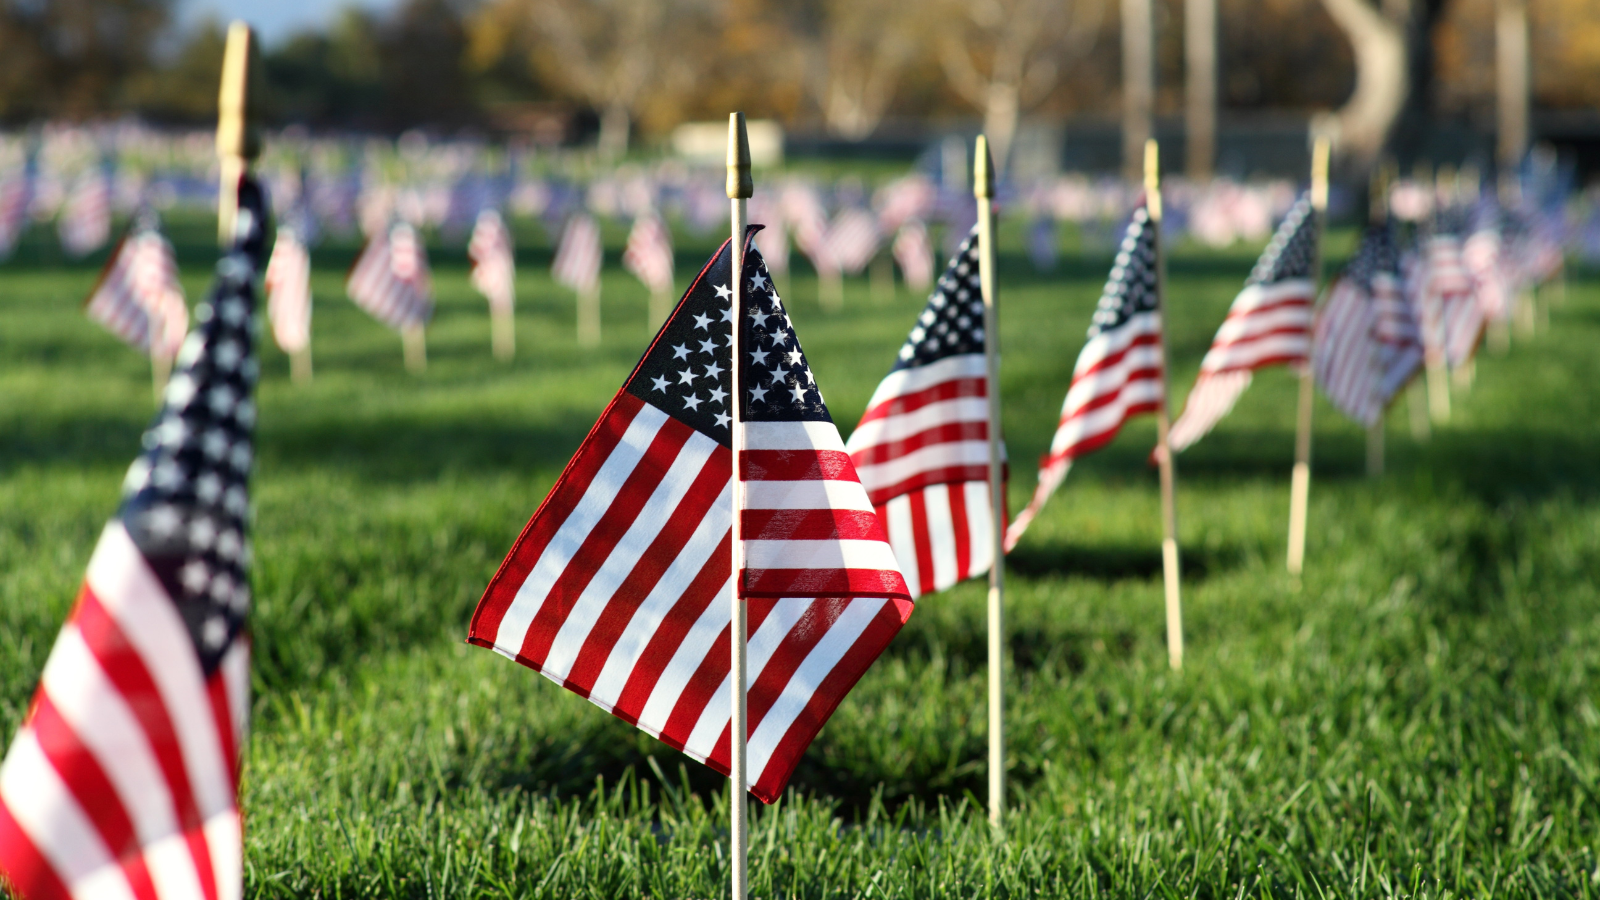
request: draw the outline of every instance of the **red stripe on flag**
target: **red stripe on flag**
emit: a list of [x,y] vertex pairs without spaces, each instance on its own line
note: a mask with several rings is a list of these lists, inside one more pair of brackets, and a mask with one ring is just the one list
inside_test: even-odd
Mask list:
[[793,450],[747,450],[740,453],[740,468],[743,481],[857,480],[849,455],[843,451],[803,449]]
[[871,421],[896,415],[909,413],[935,403],[956,399],[986,396],[986,378],[978,377],[952,379],[920,390],[896,396],[873,407],[864,414],[857,428]]
[[554,536],[579,503],[598,472],[617,445],[644,403],[625,391],[618,393],[587,436],[573,459],[529,521],[488,586],[476,609],[469,628],[469,641],[492,648],[502,620],[521,586]]
[[17,822],[4,802],[0,802],[0,877],[0,884],[11,889],[18,896],[33,900],[73,900],[70,891],[24,829]]
[[883,536],[882,525],[874,511],[835,509],[746,509],[741,516],[741,533],[744,540],[881,540]]
[[951,522],[955,540],[956,570],[958,581],[971,576],[972,535],[967,513],[965,484],[949,484],[946,491],[948,498]]
[[903,578],[898,572],[875,569],[789,569],[769,568],[765,569],[747,569],[745,579],[745,596],[752,598],[772,598],[806,596],[848,595],[862,597],[903,598],[909,594]]
[[919,584],[919,594],[928,594],[936,589],[934,571],[934,567],[926,506],[927,500],[925,491],[919,490],[907,496],[912,530],[912,537],[917,561]]
[[975,465],[953,466],[928,470],[888,486],[869,491],[869,500],[875,506],[880,506],[900,495],[914,492],[921,488],[939,484],[973,481],[988,481],[988,465]]
[[987,422],[979,420],[950,422],[934,426],[919,432],[897,439],[866,446],[854,451],[854,460],[857,467],[892,461],[919,449],[940,444],[973,441],[987,442]]
[[[722,628],[708,652],[680,692],[661,734],[662,739],[683,750],[700,719],[731,671],[731,623]],[[758,633],[761,624],[775,607],[776,601],[747,602],[747,635]],[[725,758],[718,770],[726,774],[728,767]],[[723,710],[731,716],[731,705]],[[726,601],[727,597],[724,593],[721,598]]]
[[1083,371],[1075,373],[1073,380],[1075,382],[1087,376],[1116,365],[1129,353],[1136,348],[1146,346],[1159,345],[1161,336],[1159,332],[1138,335],[1125,347],[1114,352],[1099,360]]

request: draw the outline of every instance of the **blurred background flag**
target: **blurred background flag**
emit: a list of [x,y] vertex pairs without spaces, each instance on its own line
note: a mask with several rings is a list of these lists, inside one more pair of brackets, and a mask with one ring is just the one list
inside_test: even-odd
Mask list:
[[188,330],[188,312],[179,283],[173,249],[153,223],[147,221],[139,225],[117,245],[85,305],[86,314],[126,343],[156,358],[171,359],[178,351]]
[[597,223],[590,215],[580,213],[570,218],[563,232],[552,265],[552,276],[557,282],[582,294],[597,291],[601,264],[603,258],[600,231]]
[[932,246],[925,224],[919,219],[909,219],[899,227],[891,251],[900,269],[907,287],[914,291],[928,290],[933,283],[934,257]]
[[645,212],[635,218],[622,258],[623,267],[636,277],[654,294],[663,293],[670,294],[673,286],[673,252],[670,234],[663,222],[654,212]]
[[1316,319],[1311,357],[1316,380],[1331,403],[1339,410],[1364,427],[1370,428],[1376,423],[1384,408],[1382,389],[1382,346],[1378,339],[1376,308],[1370,286],[1371,273],[1381,262],[1374,257],[1382,250],[1376,243],[1363,242],[1356,258],[1334,284]]
[[511,236],[500,214],[495,209],[484,209],[478,214],[468,246],[468,255],[472,263],[471,278],[473,286],[485,297],[493,311],[511,312],[514,306],[515,268]]
[[386,229],[381,229],[369,240],[348,276],[347,291],[351,299],[381,322],[398,330],[421,328],[430,319],[433,311],[433,300],[425,252],[412,226],[405,223],[397,223]]
[[295,229],[280,226],[266,270],[264,286],[268,296],[268,315],[276,343],[285,353],[295,355],[309,348],[312,305],[310,282],[311,263],[308,251]]
[[816,731],[911,614],[911,597],[879,520],[850,462],[764,263],[746,239],[741,315],[730,310],[730,243],[708,262],[515,544],[473,614],[469,640],[522,663],[725,775],[730,770],[730,610],[732,458],[730,319],[742,328],[741,472],[747,506],[740,512],[746,564],[741,585],[749,606],[748,789],[764,802],[774,803]]
[[1139,205],[1129,223],[1079,357],[1048,454],[1043,457],[1035,495],[1007,530],[1006,549],[1012,548],[1067,473],[1073,459],[1107,445],[1131,416],[1159,410],[1164,391],[1164,367],[1156,249],[1159,227],[1144,204]]
[[1179,452],[1198,441],[1226,415],[1251,382],[1253,371],[1273,364],[1305,365],[1307,357],[1315,295],[1313,268],[1316,263],[1320,224],[1308,194],[1301,196],[1277,230],[1230,309],[1202,363],[1198,380],[1188,396],[1182,414],[1173,422],[1168,439],[1173,452]]
[[946,270],[900,351],[891,373],[879,384],[846,447],[868,496],[877,511],[914,597],[949,587],[962,580],[988,572],[993,556],[993,520],[988,481],[989,468],[987,372],[983,334],[984,312],[979,280],[978,235],[972,232]]
[[0,258],[9,256],[27,225],[33,196],[33,179],[31,167],[23,166],[9,173],[0,182]]
[[62,248],[69,257],[82,257],[104,246],[110,238],[112,205],[111,180],[106,171],[95,165],[80,175],[59,214],[58,233]]
[[253,181],[240,185],[240,229],[231,251],[220,260],[212,293],[198,313],[202,326],[184,343],[179,370],[166,387],[163,406],[144,438],[145,451],[128,470],[121,507],[100,536],[78,599],[49,656],[31,709],[0,768],[0,868],[11,888],[31,900],[72,897],[199,897],[229,900],[242,895],[242,832],[237,800],[240,752],[248,715],[249,645],[244,630],[250,604],[247,479],[252,459],[253,391],[258,372],[253,343],[254,283],[262,249],[263,200]]
[[1385,405],[1409,383],[1422,365],[1423,355],[1420,327],[1414,306],[1408,302],[1403,290],[1400,267],[1400,256],[1392,224],[1386,221],[1368,228],[1354,259],[1341,277],[1370,295],[1374,313],[1374,337],[1377,343],[1378,363],[1380,374],[1379,393]]

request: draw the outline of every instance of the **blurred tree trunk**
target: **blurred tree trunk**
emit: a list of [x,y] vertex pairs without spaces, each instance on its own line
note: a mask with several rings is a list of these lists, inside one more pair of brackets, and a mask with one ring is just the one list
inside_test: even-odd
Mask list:
[[1528,12],[1526,0],[1498,0],[1496,22],[1497,136],[1497,158],[1504,172],[1519,165],[1528,148],[1530,128],[1530,74]]
[[1136,183],[1142,178],[1144,146],[1153,135],[1153,116],[1155,81],[1155,57],[1152,0],[1122,0],[1123,123],[1122,128],[1124,177]]
[[1217,77],[1217,0],[1185,0],[1186,170],[1192,180],[1201,181],[1212,177],[1215,168],[1218,104]]
[[1367,0],[1322,0],[1324,7],[1349,38],[1356,59],[1356,89],[1337,114],[1338,146],[1344,170],[1364,177],[1386,150],[1405,164],[1424,153],[1433,121],[1434,50],[1432,42],[1433,30],[1449,0],[1385,0],[1380,8]]

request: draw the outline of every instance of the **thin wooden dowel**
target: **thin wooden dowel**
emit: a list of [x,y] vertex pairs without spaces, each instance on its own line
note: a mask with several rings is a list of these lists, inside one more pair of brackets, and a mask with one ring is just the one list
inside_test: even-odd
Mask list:
[[1423,376],[1415,377],[1406,390],[1411,434],[1414,440],[1420,443],[1428,441],[1431,436],[1431,427],[1428,406],[1427,390]]
[[652,290],[648,305],[648,333],[653,336],[664,324],[671,309],[671,290]]
[[401,332],[403,345],[404,362],[407,370],[415,374],[419,374],[425,371],[427,362],[425,328],[419,325],[404,327]]
[[[1296,420],[1295,460],[1292,472],[1289,532],[1286,559],[1288,573],[1297,577],[1302,573],[1304,563],[1310,483],[1315,374],[1310,354],[1300,375]],[[1313,144],[1310,201],[1316,216],[1320,219],[1324,216],[1327,204],[1330,143],[1326,136],[1318,136]],[[1312,277],[1312,292],[1314,299],[1320,290],[1321,274],[1321,227],[1323,223],[1319,221],[1318,236],[1314,253]]]
[[305,385],[311,383],[313,375],[312,357],[310,347],[308,346],[290,355],[290,372],[292,384]]
[[159,351],[151,355],[153,395],[158,406],[162,403],[166,386],[170,376],[173,361],[171,356]]
[[577,302],[577,334],[579,345],[586,348],[598,347],[601,341],[600,286],[597,278],[593,285],[579,292]]
[[1151,138],[1145,142],[1144,177],[1147,207],[1155,229],[1157,304],[1161,317],[1161,351],[1163,386],[1157,412],[1157,456],[1160,481],[1163,531],[1162,549],[1166,624],[1169,664],[1173,670],[1181,670],[1184,652],[1181,603],[1181,564],[1177,537],[1178,529],[1175,496],[1175,462],[1169,439],[1170,422],[1167,401],[1169,390],[1167,380],[1166,315],[1164,306],[1165,265],[1161,226],[1163,209],[1160,188],[1159,152],[1157,142]]
[[496,307],[491,310],[491,336],[492,350],[496,360],[509,361],[515,357],[515,323],[514,312],[511,308]]
[[731,900],[746,900],[748,893],[747,745],[748,737],[747,700],[747,610],[741,590],[744,558],[740,514],[744,503],[739,461],[745,439],[741,423],[740,334],[743,288],[742,270],[744,233],[747,227],[747,200],[753,192],[745,121],[742,113],[730,114],[727,190],[731,206],[730,278],[731,284],[731,389],[732,474],[731,561],[731,667],[730,838]]
[[978,135],[975,151],[974,189],[978,210],[979,273],[984,312],[984,337],[988,410],[988,482],[991,511],[991,563],[987,604],[988,699],[988,778],[990,823],[997,833],[1003,833],[1006,795],[1006,748],[1004,723],[1005,649],[1007,643],[1004,628],[1004,489],[999,368],[1000,363],[998,305],[994,257],[993,175],[994,166],[985,135]]

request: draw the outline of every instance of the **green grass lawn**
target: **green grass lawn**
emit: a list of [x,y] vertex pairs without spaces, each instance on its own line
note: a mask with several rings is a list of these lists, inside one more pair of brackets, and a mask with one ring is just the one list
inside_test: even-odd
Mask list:
[[[1187,658],[1181,674],[1166,666],[1152,420],[1134,422],[1109,449],[1081,462],[1010,560],[1008,717],[1012,816],[1007,841],[993,842],[984,817],[984,594],[978,583],[930,597],[820,733],[779,805],[758,810],[753,823],[753,894],[762,897],[1586,897],[1600,888],[1600,712],[1590,680],[1600,666],[1600,353],[1600,279],[1576,277],[1545,331],[1479,363],[1477,384],[1427,444],[1410,439],[1403,405],[1391,413],[1387,476],[1363,476],[1364,435],[1319,399],[1307,571],[1299,586],[1283,574],[1295,384],[1285,371],[1265,372],[1221,427],[1178,461]],[[550,240],[523,226],[516,362],[492,360],[486,304],[469,289],[462,247],[434,248],[438,307],[424,376],[404,372],[399,339],[345,300],[342,279],[356,247],[336,243],[317,250],[314,383],[291,386],[285,356],[264,348],[255,497],[255,701],[244,783],[249,897],[715,897],[726,894],[725,780],[529,671],[463,642],[469,613],[501,558],[646,344],[645,290],[615,267],[604,275],[604,347],[592,353],[575,347],[573,299],[549,281]],[[97,266],[67,266],[39,230],[0,272],[0,733],[13,735],[153,407],[148,363],[85,319],[79,308]],[[1059,271],[1034,273],[1009,229],[1002,250],[1005,426],[1014,463],[1013,510],[1027,499],[1110,259],[1067,238]],[[848,434],[922,303],[906,292],[873,301],[865,280],[850,281],[843,313],[820,312],[815,281],[797,272],[785,295],[836,420]],[[1169,263],[1173,392],[1181,398],[1254,253],[1177,248]],[[174,224],[191,300],[209,272],[208,222]],[[715,239],[680,236],[679,285],[696,271]],[[1329,238],[1330,259],[1349,254],[1352,234]],[[623,234],[606,232],[613,264]]]

